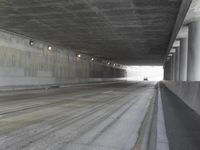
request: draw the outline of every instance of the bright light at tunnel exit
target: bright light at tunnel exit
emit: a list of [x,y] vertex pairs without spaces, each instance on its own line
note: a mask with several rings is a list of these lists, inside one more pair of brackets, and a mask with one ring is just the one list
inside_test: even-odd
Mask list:
[[127,68],[127,80],[138,81],[143,81],[145,77],[146,79],[147,77],[148,81],[158,81],[163,80],[163,67],[161,66],[130,66],[128,67]]

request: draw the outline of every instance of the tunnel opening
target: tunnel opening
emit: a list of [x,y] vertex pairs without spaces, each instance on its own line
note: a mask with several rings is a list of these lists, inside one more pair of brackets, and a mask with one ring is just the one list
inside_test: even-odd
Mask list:
[[163,80],[163,67],[161,66],[128,66],[127,69],[127,80],[130,81],[159,81]]
[[155,1],[136,0],[132,1],[124,0],[80,0],[74,1],[32,0],[22,1],[2,1],[0,15],[1,19],[0,26],[0,150],[45,150],[49,149],[60,150],[80,150],[84,149],[91,150],[95,149],[116,150],[158,150],[162,149],[171,150],[200,150],[200,71],[199,67],[200,61],[200,0],[171,0]]

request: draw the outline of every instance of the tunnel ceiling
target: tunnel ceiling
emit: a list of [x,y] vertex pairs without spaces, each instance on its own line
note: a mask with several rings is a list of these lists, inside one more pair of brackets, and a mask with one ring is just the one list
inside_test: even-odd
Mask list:
[[158,65],[162,63],[168,44],[173,27],[175,23],[181,1],[182,0],[1,0],[0,5],[0,27],[6,30],[24,35],[41,40],[47,41],[60,46],[73,49],[78,52],[85,53],[93,56],[107,58],[123,64],[132,65]]

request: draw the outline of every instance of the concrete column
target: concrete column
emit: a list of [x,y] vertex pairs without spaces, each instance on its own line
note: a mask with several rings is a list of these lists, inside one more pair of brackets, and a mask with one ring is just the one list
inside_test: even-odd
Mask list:
[[176,79],[176,64],[175,53],[173,53],[172,56],[172,66],[171,64],[172,70],[172,80],[175,81]]
[[187,60],[188,54],[187,56],[188,52],[188,40],[187,38],[184,38],[180,39],[180,60],[179,69],[180,67],[179,72],[180,70],[179,75],[180,82],[181,81],[186,81],[187,79]]
[[169,65],[168,67],[168,61],[166,61],[164,68],[163,66],[164,72],[164,80],[168,80],[168,79],[169,67],[168,69]]
[[167,65],[168,63],[167,67],[168,66],[167,72],[168,70],[167,76],[168,74],[168,80],[171,80],[171,56],[168,56]]
[[169,57],[166,63],[166,80],[170,80],[170,70],[171,64],[170,63],[170,59]]
[[166,80],[169,80],[169,62],[168,60],[166,67]]
[[188,66],[187,77],[188,81],[200,81],[200,21],[196,21],[198,22],[193,22],[189,24],[189,28],[188,43]]
[[176,67],[175,72],[175,81],[179,81],[179,62],[180,58],[179,60],[180,56],[180,52],[179,54],[180,50],[180,47],[178,47],[176,48],[175,57],[175,69]]
[[173,80],[173,60],[171,55],[169,65],[169,72],[170,70],[169,75],[169,80]]
[[166,67],[165,66],[163,67],[164,75],[163,73],[164,77],[163,75],[163,80],[166,80]]

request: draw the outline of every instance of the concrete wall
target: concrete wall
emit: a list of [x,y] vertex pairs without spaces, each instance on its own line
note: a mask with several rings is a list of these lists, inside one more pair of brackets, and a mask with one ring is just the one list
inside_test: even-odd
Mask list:
[[5,32],[0,32],[0,86],[38,85],[55,84],[83,83],[84,82],[99,81],[108,80],[108,78],[120,78],[126,76],[126,71],[120,67],[115,67],[109,66],[104,62],[91,61],[89,56],[84,55],[84,56],[78,59],[73,51],[52,46],[54,47],[51,52],[48,49],[49,44],[34,40],[34,44],[32,47],[29,43],[30,39],[9,33]]
[[176,95],[181,99],[192,109],[200,115],[200,82],[177,82],[167,81],[163,81],[164,85],[169,89]]

